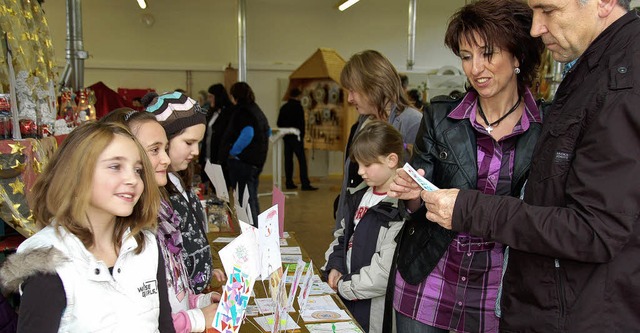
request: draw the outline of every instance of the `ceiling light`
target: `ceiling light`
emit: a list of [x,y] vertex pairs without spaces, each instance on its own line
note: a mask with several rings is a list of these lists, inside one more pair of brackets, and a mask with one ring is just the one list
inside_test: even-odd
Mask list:
[[345,10],[351,6],[359,1],[360,0],[346,0],[348,1],[344,1],[338,8],[340,11],[344,11]]
[[144,0],[137,0],[137,2],[141,9],[145,9],[147,6],[146,1]]

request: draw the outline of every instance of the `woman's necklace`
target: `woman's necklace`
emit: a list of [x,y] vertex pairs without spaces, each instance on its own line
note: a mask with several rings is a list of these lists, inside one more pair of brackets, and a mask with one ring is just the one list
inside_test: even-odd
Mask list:
[[497,125],[503,120],[517,109],[521,101],[520,95],[517,101],[510,110],[497,120],[491,123],[489,123],[488,119],[484,113],[480,103],[480,100],[478,100],[478,110],[481,117],[487,126],[485,128],[490,135],[494,128],[493,126]]

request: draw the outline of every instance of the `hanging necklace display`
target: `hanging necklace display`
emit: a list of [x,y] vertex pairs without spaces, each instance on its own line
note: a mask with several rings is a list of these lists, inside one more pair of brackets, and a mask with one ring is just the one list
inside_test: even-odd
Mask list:
[[519,97],[517,101],[509,111],[508,111],[501,117],[497,120],[491,123],[488,120],[486,116],[483,111],[480,101],[479,99],[478,102],[478,110],[481,117],[487,126],[485,128],[488,133],[491,134],[491,133],[496,125],[497,125],[503,120],[517,109],[521,102],[522,98]]

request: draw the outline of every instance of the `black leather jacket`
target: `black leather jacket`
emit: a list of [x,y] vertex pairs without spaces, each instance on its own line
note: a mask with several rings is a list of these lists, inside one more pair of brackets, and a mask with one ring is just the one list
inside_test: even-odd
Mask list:
[[[433,99],[423,114],[423,119],[416,139],[411,163],[416,169],[421,168],[425,170],[425,176],[440,188],[476,189],[477,181],[477,162],[476,133],[468,119],[458,120],[446,117],[463,99],[453,100],[447,96],[438,96]],[[406,223],[399,236],[397,251],[397,269],[407,283],[417,285],[427,277],[445,252],[456,234],[424,219],[426,212],[424,207],[413,213],[411,220]],[[541,130],[541,123],[531,122],[528,130],[517,138],[510,195],[518,197],[527,178],[533,150]]]

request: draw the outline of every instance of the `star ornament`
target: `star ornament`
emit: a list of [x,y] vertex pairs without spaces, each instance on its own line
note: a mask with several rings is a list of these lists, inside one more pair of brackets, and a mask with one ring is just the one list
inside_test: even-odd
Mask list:
[[37,174],[41,174],[43,170],[43,163],[39,161],[34,157],[33,164],[34,172]]
[[14,227],[19,228],[24,228],[24,226],[20,218],[17,216],[13,214],[12,215],[12,221],[11,221],[14,226]]
[[9,185],[12,189],[13,190],[12,194],[25,194],[24,191],[25,185],[18,177],[15,182],[11,183],[9,183]]
[[21,171],[25,169],[26,163],[20,163],[20,161],[16,159],[15,162],[15,164],[11,166],[11,169],[17,170]]
[[8,144],[9,147],[11,147],[11,154],[19,153],[22,154],[24,149],[26,149],[26,147],[19,143],[14,143],[16,144]]

